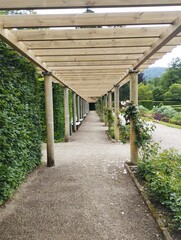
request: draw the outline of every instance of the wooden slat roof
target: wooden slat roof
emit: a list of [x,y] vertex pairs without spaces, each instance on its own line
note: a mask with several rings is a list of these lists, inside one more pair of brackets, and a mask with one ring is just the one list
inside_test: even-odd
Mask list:
[[[0,38],[6,42],[37,65],[43,71],[51,71],[54,79],[62,84],[67,86],[89,102],[94,101],[98,97],[103,95],[112,89],[117,84],[124,85],[129,79],[129,69],[137,70],[146,68],[160,58],[166,53],[170,52],[174,47],[181,44],[181,11],[160,11],[155,12],[151,11],[145,12],[96,13],[79,14],[19,15],[8,16],[6,15],[0,15]],[[166,6],[181,5],[181,1],[161,0],[134,1],[112,0],[88,1],[80,0],[76,1],[72,0],[37,1],[33,0],[29,1],[23,0],[4,1],[0,0],[0,9],[22,9],[67,8],[90,7],[121,7],[144,6]],[[63,29],[70,26],[75,29]],[[52,29],[52,27],[61,27],[57,29]],[[115,25],[121,27],[112,27]],[[95,28],[98,26],[102,28]]]

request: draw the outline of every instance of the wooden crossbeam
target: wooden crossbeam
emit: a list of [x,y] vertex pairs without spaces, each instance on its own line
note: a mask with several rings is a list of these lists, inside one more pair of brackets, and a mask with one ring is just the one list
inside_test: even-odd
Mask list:
[[0,39],[1,39],[12,47],[24,56],[34,63],[44,71],[49,71],[48,67],[46,65],[40,58],[36,57],[34,53],[26,47],[26,45],[21,42],[18,42],[18,41],[17,37],[12,34],[9,30],[5,29],[0,25]]
[[112,70],[116,69],[121,70],[131,68],[132,65],[112,65],[114,66],[110,65],[112,66],[108,65],[104,65],[106,66],[79,66],[63,67],[51,67],[51,68],[54,72],[55,70],[59,71],[63,70],[62,71],[68,70],[66,71],[73,70],[94,70],[92,71],[97,70],[104,70],[108,69]]
[[134,62],[135,61],[128,60],[122,61],[124,60],[120,61],[116,61],[112,60],[114,61],[94,61],[86,62],[88,61],[80,62],[46,62],[47,66],[50,67],[63,67],[80,66],[88,66],[86,67],[92,66],[90,67],[95,66],[95,67],[98,66],[112,66],[117,65],[122,66],[126,65],[127,67],[129,63],[131,66]]
[[92,1],[82,0],[56,0],[52,1],[48,0],[38,0],[40,1],[34,0],[30,0],[32,1],[26,0],[7,0],[9,1],[0,0],[0,9],[3,10],[8,9],[6,10],[13,9],[48,9],[75,8],[87,8],[92,7],[90,8],[97,7],[126,7],[155,6],[166,6],[177,5],[181,5],[181,4],[180,0],[158,0],[160,1],[154,0],[144,0],[146,1],[139,0],[135,1],[131,0],[124,1],[126,0],[97,0]]
[[127,55],[106,55],[84,56],[42,56],[41,59],[46,62],[48,63],[53,62],[83,62],[87,61],[91,62],[98,61],[122,61],[127,62],[138,59],[139,58],[141,54],[137,54],[129,55],[125,54]]
[[172,39],[179,33],[181,32],[181,17],[178,17],[170,27],[164,32],[162,34],[159,39],[154,42],[148,50],[147,48],[147,50],[140,59],[139,58],[133,69],[137,69],[140,66],[148,59],[154,54],[157,52]]
[[137,39],[118,39],[98,40],[77,40],[59,41],[55,40],[47,41],[34,41],[28,42],[30,41],[25,42],[26,46],[28,46],[29,49],[73,49],[80,48],[78,49],[85,48],[99,48],[122,47],[126,47],[135,46],[133,47],[142,46],[150,46],[155,39],[153,38],[148,38],[144,39],[140,38],[135,38]]
[[174,11],[172,12],[133,12],[127,13],[129,12],[117,13],[98,13],[76,14],[60,14],[38,15],[0,15],[0,24],[3,24],[4,28],[37,28],[44,27],[42,28],[53,27],[84,27],[91,26],[89,27],[96,26],[114,26],[135,25],[158,24],[172,24],[176,17],[179,17],[180,13],[179,11]]
[[143,38],[148,38],[159,37],[164,30],[165,30],[166,26],[163,26],[159,27],[150,27],[124,28],[98,28],[90,29],[92,28],[86,29],[55,29],[57,30],[50,29],[18,30],[11,30],[13,34],[15,34],[17,38],[21,41],[31,41],[60,40],[70,40],[101,39],[115,39],[120,38],[118,39],[131,38],[140,38],[140,36]]
[[105,48],[107,49],[102,48],[90,49],[91,48],[81,49],[65,49],[67,50],[61,49],[52,49],[34,50],[35,54],[38,56],[73,56],[92,55],[105,55],[110,54],[108,55],[118,54],[116,55],[125,54],[137,54],[142,53],[148,48],[144,47],[124,47],[120,48]]
[[[21,42],[18,41],[17,37],[12,34],[8,29],[4,29],[0,24],[0,39],[1,39],[16,50],[21,54],[31,61],[32,62],[37,66],[43,71],[47,72],[51,72],[51,68],[50,70],[45,63],[30,50],[28,50],[26,46]],[[52,72],[52,77],[56,80],[62,85],[66,85],[63,80],[64,79],[61,79],[56,75],[57,74]]]

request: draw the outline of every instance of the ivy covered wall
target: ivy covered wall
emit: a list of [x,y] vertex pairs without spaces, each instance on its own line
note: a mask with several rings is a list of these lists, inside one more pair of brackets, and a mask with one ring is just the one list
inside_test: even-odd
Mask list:
[[8,198],[25,177],[27,173],[40,164],[41,154],[40,128],[39,109],[38,101],[39,103],[39,95],[37,89],[38,80],[37,80],[35,67],[21,56],[1,42],[0,43],[0,144],[1,148],[0,155],[0,202]]
[[[29,172],[41,163],[41,142],[46,142],[46,130],[45,107],[45,103],[44,84],[42,76],[37,74],[36,67],[23,57],[18,54],[4,43],[0,41],[0,149],[0,204],[9,197],[23,180]],[[53,83],[54,130],[55,142],[64,141],[65,133],[64,106],[64,88],[58,84]],[[72,92],[69,91],[70,120],[72,117]]]

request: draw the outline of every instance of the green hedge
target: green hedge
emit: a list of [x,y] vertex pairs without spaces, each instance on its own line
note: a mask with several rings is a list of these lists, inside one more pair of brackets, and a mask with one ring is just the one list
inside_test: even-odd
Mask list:
[[64,110],[64,91],[63,87],[58,84],[53,83],[53,98],[54,116],[54,138],[56,142],[60,141],[64,141],[65,133],[65,127]]
[[40,164],[41,154],[40,128],[39,109],[39,97],[35,67],[21,56],[1,42],[0,43],[0,144],[1,148],[0,155],[0,203],[8,198],[31,170]]
[[160,101],[144,100],[140,100],[139,103],[139,105],[141,105],[145,107],[146,108],[151,110],[154,106],[165,105],[169,105],[174,107],[175,105],[177,106],[181,106],[181,102],[179,101]]

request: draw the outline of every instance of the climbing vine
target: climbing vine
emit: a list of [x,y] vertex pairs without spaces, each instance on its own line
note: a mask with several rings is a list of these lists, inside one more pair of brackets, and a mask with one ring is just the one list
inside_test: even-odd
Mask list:
[[155,127],[154,125],[147,122],[142,119],[139,119],[138,116],[139,111],[137,106],[132,103],[127,101],[127,105],[125,111],[124,117],[127,125],[130,124],[130,120],[132,119],[133,123],[133,125],[136,137],[136,141],[135,142],[139,148],[141,147],[152,138],[152,132],[154,131]]
[[0,155],[0,203],[1,203],[8,198],[31,170],[40,164],[41,156],[40,125],[38,99],[39,97],[37,88],[38,82],[35,67],[28,61],[18,54],[4,43],[0,42],[0,144],[1,148]]

